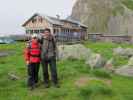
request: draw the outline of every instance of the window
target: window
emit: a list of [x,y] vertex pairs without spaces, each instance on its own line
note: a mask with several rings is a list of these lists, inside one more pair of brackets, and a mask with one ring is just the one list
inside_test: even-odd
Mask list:
[[34,33],[39,33],[39,30],[34,30]]
[[32,21],[32,23],[35,23],[37,21],[36,18],[33,18]]
[[26,30],[26,34],[30,33],[29,32],[29,30]]
[[53,30],[54,34],[59,33],[59,30],[57,29],[55,29]]
[[41,28],[40,33],[44,33],[44,29],[42,29]]
[[56,33],[56,29],[54,29],[54,35]]
[[33,30],[30,30],[30,33],[33,34]]
[[59,33],[59,30],[57,28],[56,33]]
[[66,33],[66,29],[64,29],[64,33]]

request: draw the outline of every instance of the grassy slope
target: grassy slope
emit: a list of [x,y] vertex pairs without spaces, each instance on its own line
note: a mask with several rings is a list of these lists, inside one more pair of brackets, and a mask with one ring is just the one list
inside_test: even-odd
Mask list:
[[[112,85],[110,86],[106,86],[100,81],[93,81],[88,83],[86,87],[76,87],[75,82],[78,79],[82,76],[87,76],[94,77],[93,72],[92,73],[88,67],[84,64],[84,61],[69,60],[65,61],[58,62],[58,67],[59,77],[61,85],[61,88],[57,89],[52,87],[48,89],[44,89],[44,88],[41,82],[40,83],[41,85],[35,90],[31,92],[27,91],[26,82],[26,68],[24,63],[22,53],[23,55],[22,49],[24,48],[24,44],[22,43],[18,43],[14,45],[0,45],[0,50],[13,49],[16,51],[16,54],[5,58],[0,58],[0,100],[133,100],[133,95],[132,97],[133,91],[133,85],[132,87],[133,79],[131,78],[124,77],[113,75],[112,74],[112,78],[108,78],[112,80]],[[118,45],[110,43],[85,43],[86,46],[92,49],[96,52],[103,54],[106,58],[110,58],[112,55],[112,48],[117,47]],[[20,80],[14,81],[9,80],[7,75],[9,72],[13,72],[17,74],[20,78]],[[133,46],[123,45],[121,46],[126,47],[133,47]],[[41,76],[41,71],[40,74]]]
[[122,3],[129,9],[133,10],[133,0],[122,0]]

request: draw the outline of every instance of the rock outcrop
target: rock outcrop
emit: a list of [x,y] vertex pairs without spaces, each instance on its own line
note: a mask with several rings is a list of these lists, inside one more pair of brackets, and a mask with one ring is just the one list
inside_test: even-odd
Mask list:
[[133,1],[131,0],[77,0],[77,1],[74,6],[72,12],[71,16],[68,18],[74,18],[72,19],[80,20],[80,21],[88,26],[88,31],[92,33],[103,32],[101,33],[118,34],[132,34],[133,30],[132,25],[133,27]]
[[103,68],[106,63],[106,60],[99,54],[97,54],[93,52],[88,48],[87,49],[84,45],[80,44],[76,44],[74,45],[62,45],[58,46],[58,58],[57,56],[58,60],[61,60],[72,59],[83,60],[81,59],[85,60],[85,64],[86,64],[93,69],[94,68]]
[[116,69],[115,73],[120,75],[133,77],[133,57],[131,57],[128,62],[128,64],[121,67],[117,69]]

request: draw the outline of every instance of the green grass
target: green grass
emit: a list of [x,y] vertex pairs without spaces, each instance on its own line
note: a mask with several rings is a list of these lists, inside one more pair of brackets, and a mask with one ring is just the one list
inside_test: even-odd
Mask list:
[[102,83],[101,81],[92,81],[88,84],[90,85],[85,86],[85,87],[80,89],[79,91],[79,95],[83,98],[85,99],[83,100],[95,100],[93,99],[97,97],[94,96],[101,95],[99,96],[103,96],[107,97],[105,96],[112,97],[114,93],[114,91],[110,88],[112,87],[107,86],[107,85]]
[[124,11],[124,7],[122,5],[118,5],[115,7],[114,8],[112,11],[113,15],[115,16],[119,15],[117,14],[123,15]]
[[127,64],[128,60],[128,58],[124,57],[116,56],[118,55],[113,55],[113,49],[118,47],[121,46],[123,48],[133,48],[133,45],[129,44],[123,44],[125,43],[121,44],[109,43],[103,43],[99,42],[95,43],[91,42],[85,42],[84,44],[87,48],[91,48],[93,52],[94,50],[95,53],[99,53],[108,60],[112,58],[114,59],[114,66],[117,66],[115,67],[120,66],[126,64]]
[[133,10],[133,0],[122,0],[122,3],[129,9]]
[[[92,72],[89,67],[84,64],[85,61],[81,60],[69,59],[71,60],[60,61],[57,63],[58,67],[58,71],[60,82],[61,88],[57,89],[58,88],[50,87],[49,89],[45,89],[42,82],[42,72],[40,69],[40,80],[39,87],[33,91],[28,91],[26,85],[27,73],[25,64],[23,58],[23,53],[24,43],[18,43],[16,44],[4,45],[0,45],[0,50],[14,50],[16,54],[6,57],[0,58],[0,100],[133,100],[133,95],[132,97],[133,91],[133,78],[124,77],[115,75],[110,75],[110,74],[100,70],[95,70]],[[133,48],[133,46],[125,44],[120,44],[120,45],[111,43],[96,43],[86,42],[85,45],[86,47],[90,48],[94,51],[101,54],[108,59],[111,58],[112,54],[112,49],[121,45],[121,46],[127,48],[125,47],[129,47]],[[80,87],[75,86],[75,82],[83,76],[90,78],[96,77],[100,79],[101,80],[92,80],[87,83],[86,82],[86,86]],[[15,73],[18,77],[19,75],[20,79],[16,81],[13,81],[8,78],[8,73],[11,73],[9,72]],[[103,83],[104,79],[113,81],[111,82],[113,83],[109,86]],[[126,61],[122,59],[116,63],[117,65],[124,64],[120,62],[125,61],[124,63],[126,63]]]
[[96,77],[108,79],[112,78],[111,77],[111,73],[108,72],[102,69],[97,69],[99,70],[96,69],[92,71],[92,74]]

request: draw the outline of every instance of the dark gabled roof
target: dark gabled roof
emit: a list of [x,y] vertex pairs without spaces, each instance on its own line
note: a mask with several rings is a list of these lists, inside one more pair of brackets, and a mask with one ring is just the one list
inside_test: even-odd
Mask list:
[[37,17],[37,14],[35,14],[27,20],[22,26],[25,26],[28,22],[32,20],[32,17],[33,19],[36,15]]
[[79,21],[75,20],[71,18],[65,19],[60,19],[53,17],[48,16],[43,14],[37,13],[35,13],[30,19],[25,22],[22,26],[25,26],[31,19],[32,21],[32,18],[36,16],[40,16],[44,18],[52,24],[57,25],[63,26],[63,22],[66,21],[70,23],[76,24],[76,25],[80,27],[84,27],[87,28],[87,26],[83,24]]
[[52,24],[59,25],[63,25],[61,21],[58,19],[57,18],[48,16],[43,14],[37,13],[35,13],[30,19],[25,22],[22,26],[25,26],[30,20],[36,16],[40,16],[44,18]]

